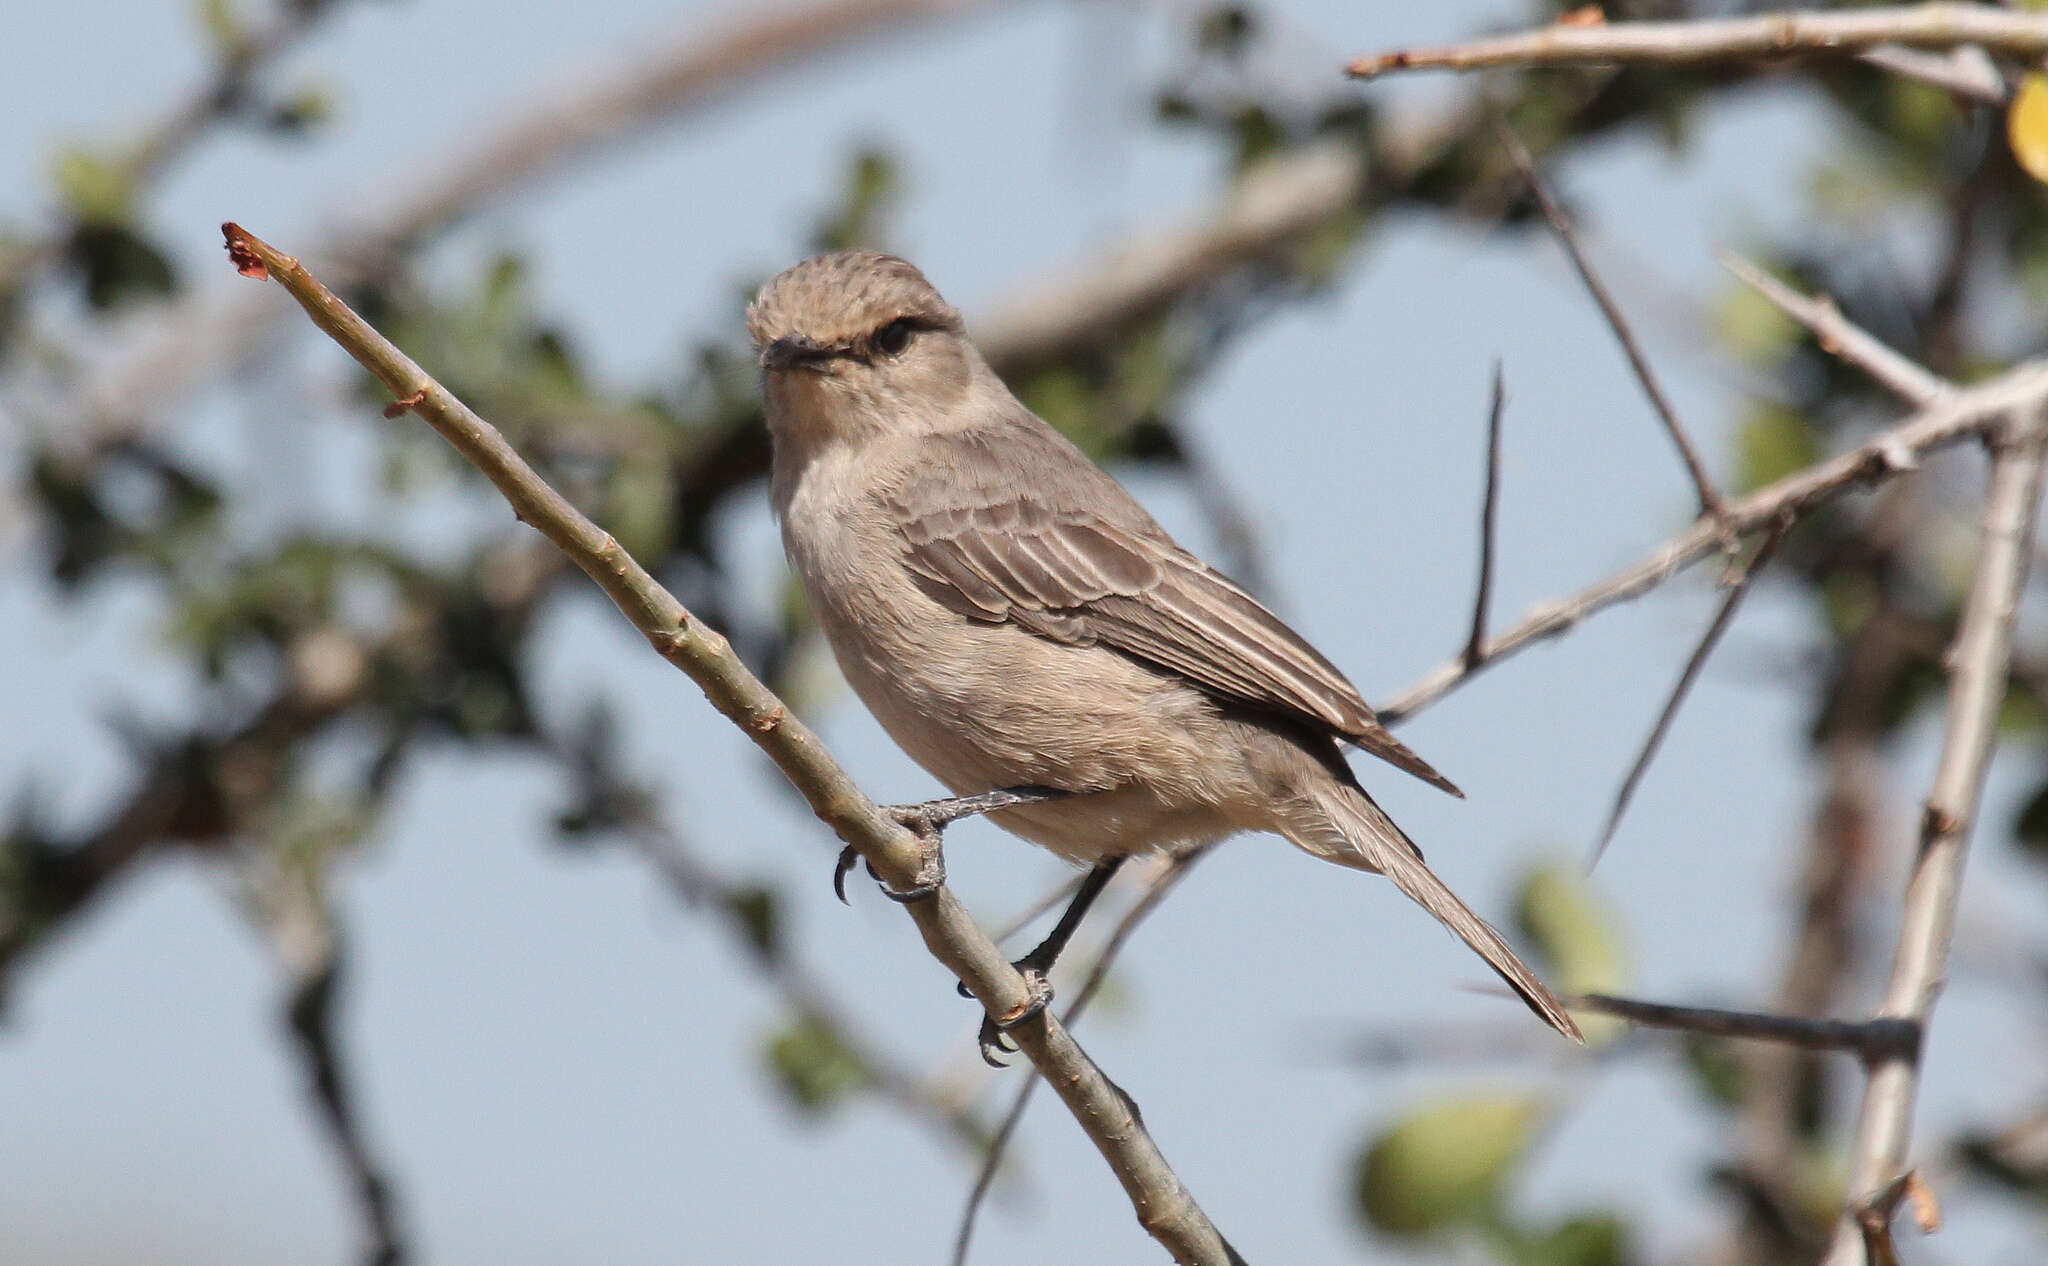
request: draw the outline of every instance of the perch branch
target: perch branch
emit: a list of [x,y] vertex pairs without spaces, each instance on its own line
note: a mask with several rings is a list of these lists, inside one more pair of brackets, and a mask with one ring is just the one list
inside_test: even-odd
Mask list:
[[501,435],[361,319],[293,259],[231,224],[223,227],[233,260],[244,275],[278,280],[320,328],[390,389],[398,405],[417,413],[497,486],[521,520],[538,529],[596,582],[659,653],[695,680],[715,707],[759,745],[841,839],[854,846],[886,885],[908,892],[929,884],[930,894],[904,904],[931,953],[968,988],[1054,1087],[1124,1187],[1145,1229],[1181,1263],[1226,1266],[1236,1257],[1146,1132],[1134,1103],[1092,1061],[1048,1008],[1036,1009],[1030,988],[942,882],[932,883],[927,849],[862,791],[813,733],[741,663],[724,637],[703,625],[599,527],[538,476]]
[[[1061,1021],[1071,1027],[1080,1017],[1106,980],[1110,968],[1132,934],[1211,847],[1171,858],[1113,930]],[[991,1188],[1003,1157],[1041,1080],[1033,1078],[1020,1087],[1009,1109],[992,1138],[963,1209],[951,1266],[965,1266],[980,1208]]]

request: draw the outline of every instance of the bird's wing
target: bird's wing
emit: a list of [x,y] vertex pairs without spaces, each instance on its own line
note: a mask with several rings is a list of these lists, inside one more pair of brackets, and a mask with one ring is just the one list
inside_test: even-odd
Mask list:
[[929,595],[960,615],[990,623],[1011,622],[1049,639],[1076,645],[1102,644],[1162,670],[1177,674],[1221,699],[1288,715],[1341,737],[1452,794],[1463,793],[1388,731],[1340,671],[1249,594],[1176,544],[1131,501],[1123,524],[1085,511],[1054,509],[1045,498],[1022,492],[963,506],[935,496],[894,498],[908,567]]

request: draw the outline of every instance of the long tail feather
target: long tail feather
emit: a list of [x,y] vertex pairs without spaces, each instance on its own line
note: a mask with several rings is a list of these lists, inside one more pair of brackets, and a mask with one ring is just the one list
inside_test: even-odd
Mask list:
[[1497,930],[1463,902],[1428,866],[1416,846],[1369,796],[1356,787],[1342,787],[1338,797],[1323,798],[1346,847],[1334,850],[1321,838],[1303,839],[1290,832],[1290,838],[1310,851],[1337,862],[1382,873],[1484,959],[1529,1008],[1559,1033],[1583,1044],[1583,1034],[1562,1004],[1509,946]]

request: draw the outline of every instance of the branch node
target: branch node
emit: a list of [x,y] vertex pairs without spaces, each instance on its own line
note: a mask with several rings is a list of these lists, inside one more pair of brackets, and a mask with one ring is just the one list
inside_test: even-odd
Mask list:
[[[424,387],[410,395],[393,401],[381,411],[386,419],[395,419],[416,408],[424,402],[427,393]],[[518,512],[515,507],[515,517],[519,517]]]

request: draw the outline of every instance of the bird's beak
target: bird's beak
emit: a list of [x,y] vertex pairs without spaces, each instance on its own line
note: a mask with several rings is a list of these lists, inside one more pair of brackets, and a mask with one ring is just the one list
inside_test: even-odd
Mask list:
[[813,372],[823,372],[825,365],[835,355],[835,351],[801,335],[789,335],[773,340],[762,350],[761,359],[763,367],[770,371],[798,369]]

